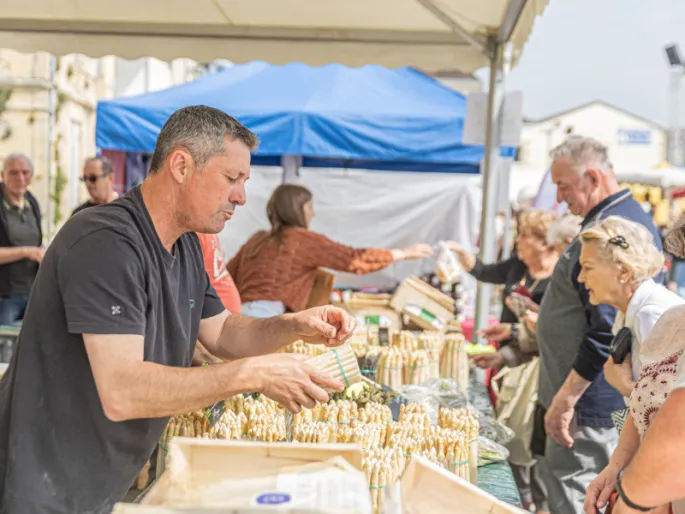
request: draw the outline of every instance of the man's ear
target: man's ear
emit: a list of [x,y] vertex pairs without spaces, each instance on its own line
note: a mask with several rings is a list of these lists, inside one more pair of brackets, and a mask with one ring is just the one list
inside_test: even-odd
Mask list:
[[181,147],[179,148],[175,148],[170,154],[167,161],[172,177],[180,184],[185,182],[191,171],[193,163],[193,159],[187,149]]
[[602,172],[595,168],[588,168],[585,173],[588,178],[593,184],[597,185],[601,184]]

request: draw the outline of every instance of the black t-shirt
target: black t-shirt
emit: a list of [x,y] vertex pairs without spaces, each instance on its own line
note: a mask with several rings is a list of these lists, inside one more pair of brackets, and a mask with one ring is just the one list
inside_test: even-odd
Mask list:
[[144,335],[144,360],[182,368],[190,365],[201,320],[225,311],[205,272],[199,240],[194,233],[186,233],[174,244],[173,255],[164,250],[144,204],[138,187],[122,198],[94,210],[91,216],[77,216],[65,224],[48,249],[37,276],[15,352],[0,387],[0,512],[4,514],[69,513],[107,513],[122,499],[159,440],[168,418],[111,422],[103,412],[83,342],[82,333]]
[[81,211],[97,205],[98,204],[93,203],[92,201],[88,200],[75,208],[72,212],[71,216],[73,217],[76,214]]

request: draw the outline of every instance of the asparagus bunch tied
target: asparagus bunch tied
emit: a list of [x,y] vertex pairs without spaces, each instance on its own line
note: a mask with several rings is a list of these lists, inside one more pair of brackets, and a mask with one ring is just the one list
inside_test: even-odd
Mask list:
[[325,372],[334,378],[339,380],[347,387],[362,381],[362,377],[356,356],[348,342],[338,347],[332,349],[321,355],[308,360],[307,363],[312,366]]
[[464,392],[468,389],[469,369],[469,363],[468,356],[466,352],[466,340],[462,334],[454,333],[446,334],[444,349],[443,347],[441,358],[440,374],[442,378],[450,378],[455,380],[460,391]]
[[397,389],[404,384],[404,356],[402,351],[397,348],[383,348],[378,361],[377,378],[377,382],[393,389]]
[[479,432],[479,422],[472,412],[467,409],[450,409],[440,408],[438,416],[438,425],[442,427],[463,432],[469,443],[469,456],[470,478],[472,483],[477,484],[477,479],[478,444],[477,440]]
[[208,419],[203,410],[200,410],[189,414],[176,416],[171,418],[164,431],[160,440],[160,444],[166,448],[171,438],[177,436],[216,439],[240,439],[247,425],[247,419],[243,413],[237,415],[231,411],[226,411],[214,425],[210,426]]
[[372,506],[375,512],[381,511],[383,507],[384,488],[398,480],[405,467],[404,460],[396,450],[392,449],[374,449],[365,452],[363,463],[363,468],[366,473],[371,497]]

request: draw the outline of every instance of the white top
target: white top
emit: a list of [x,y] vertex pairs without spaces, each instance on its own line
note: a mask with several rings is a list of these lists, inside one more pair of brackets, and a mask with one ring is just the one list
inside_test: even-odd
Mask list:
[[661,285],[655,283],[651,278],[640,284],[630,301],[626,314],[618,312],[613,329],[615,335],[622,327],[628,327],[633,335],[631,360],[634,382],[639,377],[641,369],[640,354],[641,345],[664,312],[672,307],[685,304],[685,300]]
[[[664,403],[673,391],[680,388],[685,388],[685,336],[685,305],[679,305],[668,310],[663,314],[650,333],[642,342],[640,354],[640,360],[644,365],[630,398],[630,408],[634,422],[642,440],[648,430],[654,418]],[[685,514],[685,500],[680,500],[672,504],[675,514]]]

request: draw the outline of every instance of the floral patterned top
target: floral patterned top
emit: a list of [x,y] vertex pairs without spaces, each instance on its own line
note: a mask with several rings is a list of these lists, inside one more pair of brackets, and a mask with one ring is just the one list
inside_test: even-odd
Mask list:
[[671,393],[676,387],[678,380],[684,369],[683,357],[685,350],[680,350],[651,365],[644,366],[630,399],[630,406],[632,415],[640,436],[644,436],[653,419]]

